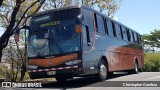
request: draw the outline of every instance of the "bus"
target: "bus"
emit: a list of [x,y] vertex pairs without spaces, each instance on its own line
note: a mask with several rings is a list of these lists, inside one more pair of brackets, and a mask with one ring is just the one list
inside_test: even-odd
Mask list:
[[113,72],[118,71],[127,71],[130,73],[136,73],[140,72],[144,65],[143,54],[143,49],[141,43],[141,35],[137,32],[126,26],[91,8],[83,5],[81,6],[75,6],[65,7],[57,9],[46,11],[33,15],[31,19],[30,23],[28,27],[29,31],[27,39],[28,67],[28,72],[31,79],[44,78],[54,77],[58,82],[62,82],[75,77],[96,76],[97,79],[101,81],[106,80],[108,76],[113,74]]

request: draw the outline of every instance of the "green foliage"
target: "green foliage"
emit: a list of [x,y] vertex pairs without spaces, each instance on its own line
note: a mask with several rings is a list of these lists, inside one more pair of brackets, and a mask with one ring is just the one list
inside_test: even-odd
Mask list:
[[143,71],[148,72],[156,72],[160,71],[160,53],[145,53],[144,58],[144,66]]
[[0,65],[0,78],[4,78],[5,74],[4,68]]
[[[143,44],[145,48],[146,49],[154,51],[156,47],[157,48],[160,48],[160,30],[156,29],[153,31],[149,33],[151,34],[144,34],[143,37]],[[148,48],[147,49],[147,47],[148,47]]]

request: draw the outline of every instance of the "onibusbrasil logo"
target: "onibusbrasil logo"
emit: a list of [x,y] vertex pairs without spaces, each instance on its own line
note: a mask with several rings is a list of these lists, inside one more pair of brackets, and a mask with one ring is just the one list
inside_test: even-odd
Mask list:
[[16,82],[2,82],[2,86],[3,88],[16,87],[21,87],[19,88],[28,87],[29,89],[29,87],[33,88],[31,87],[42,87],[41,83],[35,83],[23,82],[24,83]]

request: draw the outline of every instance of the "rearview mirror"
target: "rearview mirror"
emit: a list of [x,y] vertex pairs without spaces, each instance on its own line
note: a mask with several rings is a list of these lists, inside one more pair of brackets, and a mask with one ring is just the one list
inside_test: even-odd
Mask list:
[[18,27],[15,32],[14,39],[15,37],[15,41],[16,43],[19,42],[19,35],[21,28]]
[[81,24],[83,19],[84,19],[83,15],[81,14],[79,14],[76,18],[76,22],[77,24]]

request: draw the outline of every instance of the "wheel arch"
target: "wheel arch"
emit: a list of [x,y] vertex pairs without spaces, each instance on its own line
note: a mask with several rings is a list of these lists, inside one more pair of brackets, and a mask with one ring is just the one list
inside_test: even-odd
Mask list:
[[106,57],[107,56],[102,55],[99,60],[100,62],[100,60],[104,60],[104,61],[106,64],[108,71],[109,69],[108,63],[109,65],[108,60]]

